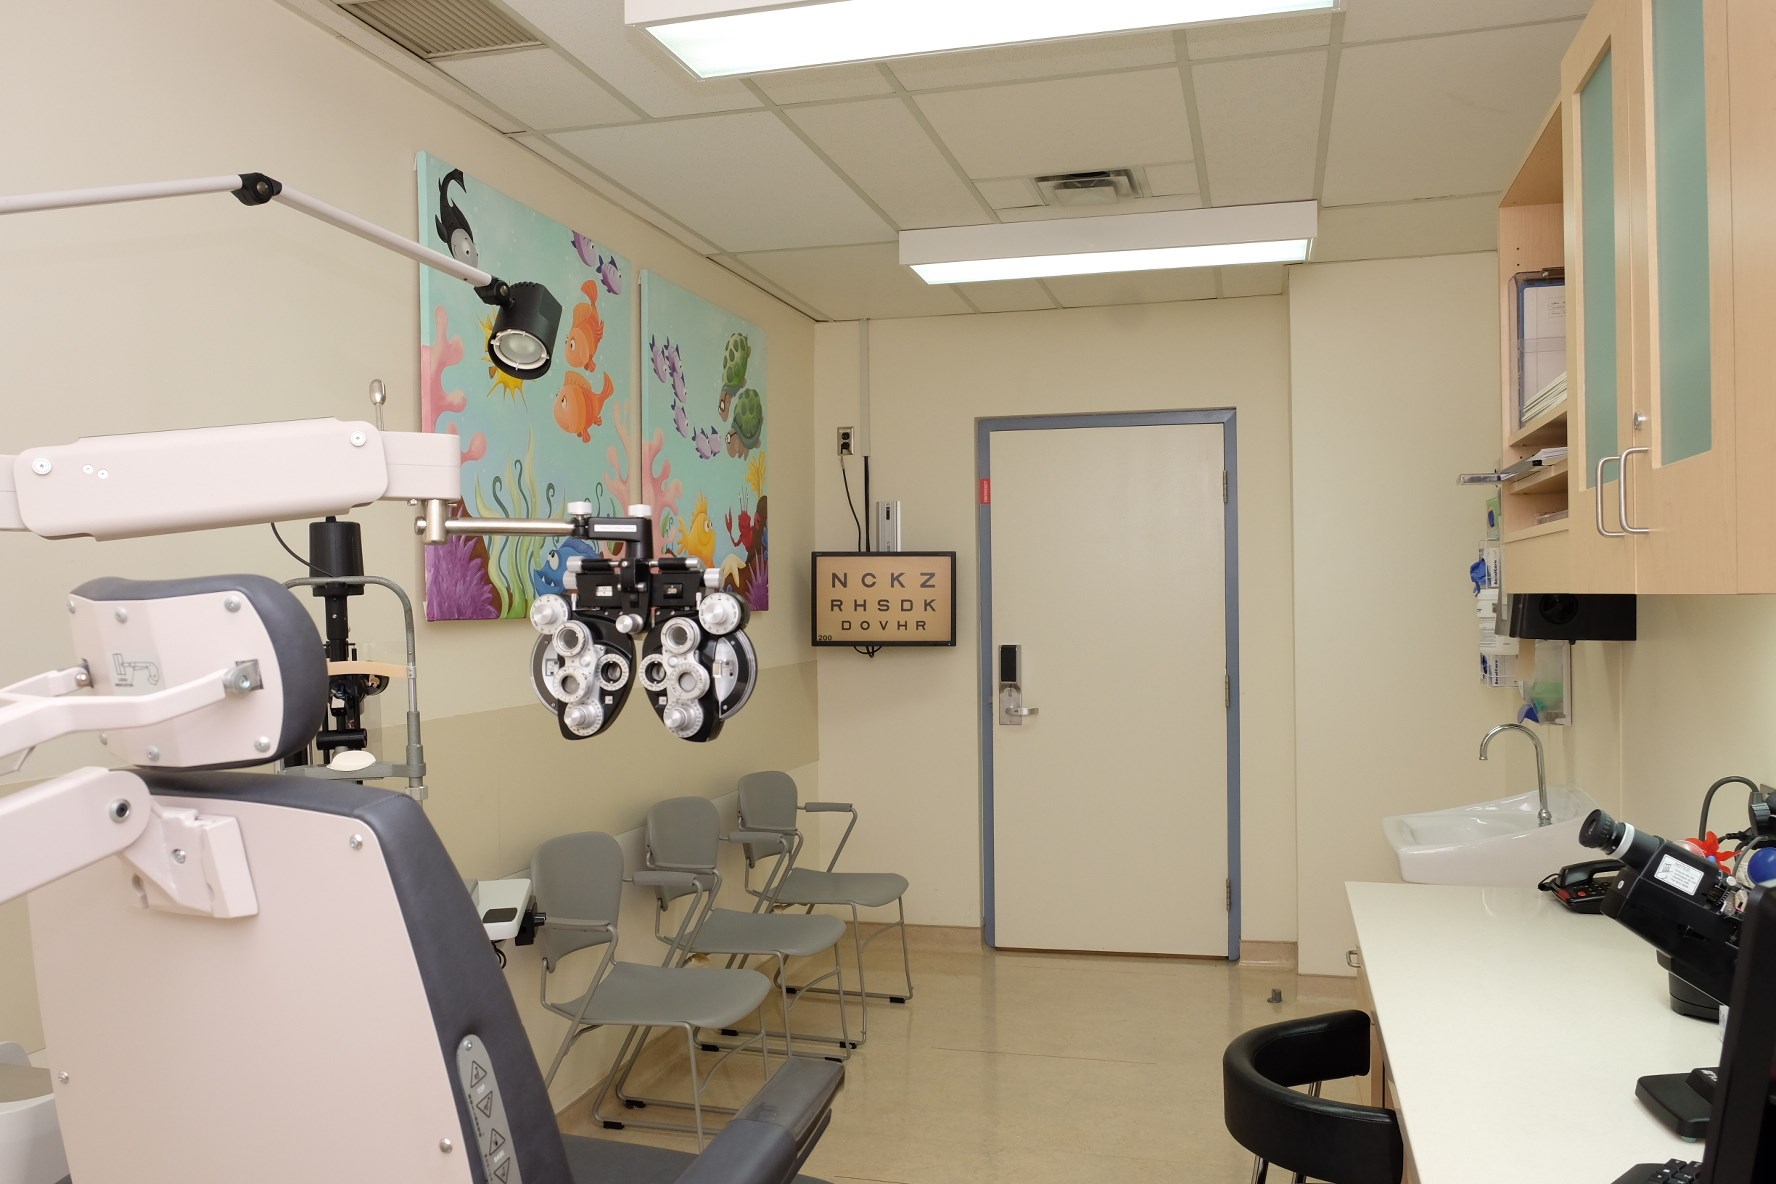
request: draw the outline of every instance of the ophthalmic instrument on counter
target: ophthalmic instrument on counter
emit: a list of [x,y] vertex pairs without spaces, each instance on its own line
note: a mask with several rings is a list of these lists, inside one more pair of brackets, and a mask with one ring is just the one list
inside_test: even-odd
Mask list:
[[[840,1076],[835,1066],[789,1065],[702,1154],[615,1155],[607,1143],[561,1136],[530,1045],[462,880],[414,798],[345,781],[241,771],[297,758],[324,727],[330,696],[327,650],[308,611],[289,588],[259,575],[225,575],[173,580],[93,579],[66,597],[74,660],[0,689],[0,761],[15,772],[41,743],[94,732],[123,766],[78,768],[0,797],[0,904],[28,894],[43,1028],[70,1172],[84,1184],[305,1184],[318,1178],[491,1184],[590,1184],[594,1181],[788,1184],[823,1130]],[[563,522],[452,517],[462,493],[459,442],[449,435],[386,431],[366,421],[312,420],[82,438],[0,457],[0,531],[107,540],[340,515],[381,500],[422,505],[417,531],[432,545],[462,534],[533,534],[587,540],[564,595],[540,610],[536,672],[568,737],[594,736],[615,717],[628,690],[612,654],[634,668],[669,731],[706,741],[744,704],[756,673],[741,603],[728,603],[694,562],[650,555],[648,514],[597,520],[581,505]],[[536,285],[509,284],[290,190],[263,174],[0,199],[0,214],[225,191],[249,206],[278,201],[466,280],[499,309],[488,346],[497,366],[532,377],[548,369],[560,308]]]

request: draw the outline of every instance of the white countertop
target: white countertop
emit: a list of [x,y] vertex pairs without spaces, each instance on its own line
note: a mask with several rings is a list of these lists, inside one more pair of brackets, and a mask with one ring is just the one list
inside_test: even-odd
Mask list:
[[1721,1050],[1719,1026],[1676,1015],[1667,1006],[1667,980],[1652,947],[1608,917],[1572,914],[1535,889],[1355,883],[1346,885],[1410,1156],[1422,1184],[1491,1184],[1516,1179],[1604,1184],[1637,1163],[1700,1159],[1701,1145],[1680,1141],[1652,1118],[1634,1095],[1638,1077],[1718,1064]]

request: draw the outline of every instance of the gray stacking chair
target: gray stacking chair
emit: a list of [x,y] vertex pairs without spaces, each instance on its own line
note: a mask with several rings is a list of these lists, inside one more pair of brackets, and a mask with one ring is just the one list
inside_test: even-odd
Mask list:
[[[653,1027],[679,1027],[686,1033],[690,1063],[694,1128],[638,1121],[626,1124],[672,1130],[693,1129],[702,1145],[704,1109],[733,1114],[733,1109],[705,1107],[700,1099],[708,1078],[698,1076],[698,1030],[727,1027],[759,1010],[772,985],[760,973],[743,969],[720,970],[669,965],[653,966],[615,960],[623,879],[623,852],[608,834],[586,832],[557,837],[543,844],[532,856],[531,875],[536,902],[547,918],[538,935],[545,969],[539,992],[543,1006],[568,1020],[570,1024],[544,1080],[550,1083],[576,1039],[601,1026],[623,1026],[631,1029],[595,1099],[593,1113],[607,1127],[620,1128],[627,1123],[605,1118],[600,1110],[615,1081],[617,1066],[639,1054]],[[565,956],[595,946],[603,946],[603,955],[584,992],[567,1002],[548,999],[548,979]],[[702,894],[694,877],[681,872],[639,872],[632,882],[644,886]],[[711,1066],[711,1072],[736,1049],[726,1049]],[[764,1037],[758,1037],[759,1050],[769,1069]],[[656,1100],[659,1104],[681,1106],[685,1103]]]
[[[697,954],[728,957],[729,966],[757,957],[775,960],[787,1055],[794,1056],[796,1040],[837,1046],[842,1059],[853,1046],[845,1010],[841,1005],[839,1036],[795,1032],[791,1025],[792,995],[807,986],[833,980],[842,993],[844,982],[839,946],[844,934],[844,924],[836,918],[736,911],[714,907],[721,880],[717,867],[722,837],[719,814],[713,803],[701,797],[683,797],[661,802],[648,812],[645,834],[648,867],[655,872],[691,873],[705,897],[700,913],[694,899],[680,927],[681,938],[668,939],[681,959]],[[833,968],[816,976],[800,989],[788,984],[789,959],[813,957],[828,951],[833,955]],[[655,887],[661,905],[655,928],[670,906],[691,890],[670,883]],[[726,837],[732,842],[759,841],[770,837],[737,832]],[[713,1025],[726,1036],[753,1035],[728,1025]]]
[[[903,899],[909,885],[905,877],[891,873],[838,872],[834,869],[858,821],[856,808],[849,803],[821,802],[798,803],[798,790],[792,777],[782,771],[762,771],[743,776],[738,784],[740,825],[745,832],[769,836],[766,840],[746,843],[748,874],[747,891],[759,899],[759,907],[774,910],[803,906],[811,914],[815,906],[849,907],[862,1010],[860,1041],[868,1036],[868,999],[875,998],[902,1005],[913,996]],[[797,820],[797,810],[807,813],[848,813],[851,819],[824,872],[795,866],[804,841]],[[878,938],[896,928],[899,932],[903,955],[904,993],[868,991],[863,952]],[[864,941],[859,924],[859,908],[884,908],[895,904],[899,918]],[[764,860],[773,860],[764,885],[755,890],[750,883],[750,870]]]

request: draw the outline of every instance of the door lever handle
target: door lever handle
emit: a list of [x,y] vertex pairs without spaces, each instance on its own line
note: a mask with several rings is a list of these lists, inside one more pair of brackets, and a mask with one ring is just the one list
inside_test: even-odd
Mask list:
[[1030,717],[1039,714],[1039,708],[1031,707],[1008,707],[1004,710],[1007,715],[1021,717]]

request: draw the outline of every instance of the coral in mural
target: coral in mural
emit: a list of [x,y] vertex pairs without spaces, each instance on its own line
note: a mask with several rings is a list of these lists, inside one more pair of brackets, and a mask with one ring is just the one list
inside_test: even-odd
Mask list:
[[[441,305],[434,310],[435,339],[439,345],[421,344],[421,381],[422,423],[428,431],[461,435],[455,423],[439,426],[443,415],[463,412],[467,406],[467,397],[460,391],[445,391],[443,381],[444,371],[464,358],[464,345],[460,338],[449,335],[447,311]],[[461,454],[464,462],[478,460],[485,456],[487,444],[484,433],[477,431]]]
[[497,619],[500,613],[488,572],[488,558],[483,538],[471,536],[456,536],[441,545],[424,547],[426,580],[426,615],[429,620]]
[[603,485],[624,512],[631,504],[645,504],[653,507],[655,523],[663,538],[672,538],[679,530],[678,505],[683,493],[682,482],[673,478],[670,462],[663,457],[664,433],[659,430],[639,445],[630,432],[632,421],[626,403],[613,404],[612,414],[621,444],[607,449],[608,466]]

